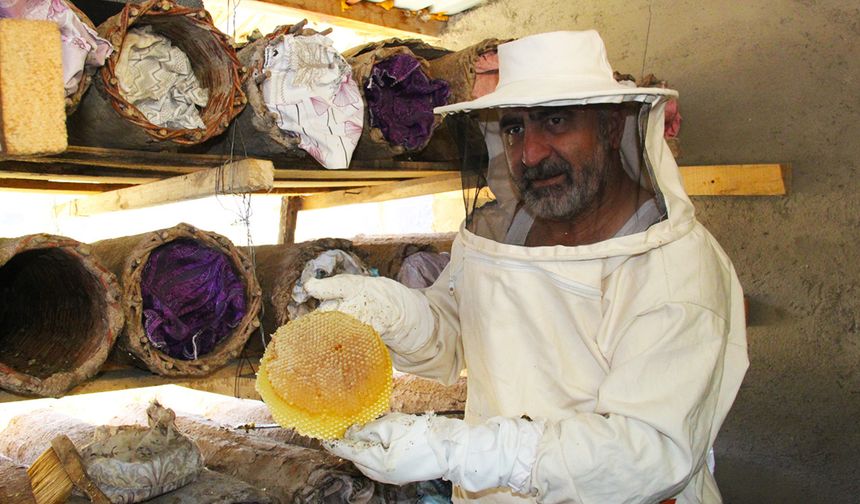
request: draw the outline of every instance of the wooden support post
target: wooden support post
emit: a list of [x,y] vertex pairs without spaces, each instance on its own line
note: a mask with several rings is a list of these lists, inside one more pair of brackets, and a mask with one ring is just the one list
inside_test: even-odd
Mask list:
[[291,244],[295,242],[295,231],[297,223],[298,212],[302,209],[303,196],[286,196],[282,198],[280,224],[278,238],[278,243],[283,244]]
[[270,160],[244,159],[221,167],[205,169],[189,174],[73,200],[55,207],[55,214],[60,215],[82,216],[117,210],[140,208],[162,204],[201,198],[218,194],[240,193],[270,190],[273,186],[274,167]]

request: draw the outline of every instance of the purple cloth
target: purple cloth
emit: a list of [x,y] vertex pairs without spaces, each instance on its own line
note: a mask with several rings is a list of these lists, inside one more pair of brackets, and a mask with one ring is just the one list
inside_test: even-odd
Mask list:
[[243,283],[226,255],[190,240],[177,240],[157,248],[151,253],[143,271],[141,285],[145,333],[153,346],[172,357],[184,360],[193,360],[208,353],[237,327],[246,313],[246,302]]
[[436,79],[430,81],[421,68],[420,62],[415,58],[406,54],[397,54],[374,65],[366,85],[365,96],[370,113],[371,126],[380,129],[385,139],[391,143],[413,149],[423,146],[429,139],[432,133],[434,120],[433,107],[446,105],[450,90],[447,81]]
[[404,259],[397,274],[397,280],[408,287],[413,288],[425,288],[430,286],[434,283],[450,260],[449,253],[437,253],[424,251],[420,251],[410,255]]

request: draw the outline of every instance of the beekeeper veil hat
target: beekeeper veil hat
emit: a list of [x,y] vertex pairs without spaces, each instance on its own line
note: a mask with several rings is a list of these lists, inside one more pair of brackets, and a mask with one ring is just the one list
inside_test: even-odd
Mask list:
[[[517,205],[509,200],[517,196],[505,186],[507,179],[507,167],[500,141],[496,141],[493,137],[499,134],[491,114],[486,114],[485,110],[512,107],[526,107],[632,103],[639,106],[629,108],[621,148],[622,165],[630,177],[651,190],[659,197],[659,188],[652,186],[652,176],[641,173],[646,127],[662,141],[662,122],[648,120],[651,112],[661,112],[668,98],[677,96],[677,92],[671,89],[638,87],[616,81],[602,39],[596,31],[556,31],[528,36],[498,46],[499,81],[494,91],[476,99],[435,108],[433,112],[452,118],[451,114],[462,112],[480,113],[487,149],[483,157],[471,156],[471,164],[464,162],[464,191],[473,193],[489,180],[497,185],[491,189],[496,196],[495,208],[488,207],[486,214],[495,214],[499,211],[507,215]],[[467,223],[472,216],[467,204]]]

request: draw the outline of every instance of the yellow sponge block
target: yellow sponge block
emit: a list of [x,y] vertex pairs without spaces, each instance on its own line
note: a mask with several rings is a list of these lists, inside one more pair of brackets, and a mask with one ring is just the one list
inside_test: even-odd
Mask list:
[[60,34],[59,29],[55,22],[18,19],[0,19],[0,155],[22,155],[55,153],[64,151],[67,146],[65,99]]
[[341,312],[313,312],[284,325],[276,331],[261,360],[255,387],[269,408],[275,421],[283,427],[294,429],[302,435],[323,439],[342,438],[349,426],[369,422],[388,410],[392,387],[393,368],[387,349],[378,334],[369,326]]

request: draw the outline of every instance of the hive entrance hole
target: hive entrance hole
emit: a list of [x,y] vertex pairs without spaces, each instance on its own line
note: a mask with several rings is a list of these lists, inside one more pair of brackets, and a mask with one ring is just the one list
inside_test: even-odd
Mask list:
[[60,248],[46,248],[25,251],[16,255],[0,267],[0,362],[23,374],[43,379],[60,372],[72,371],[85,362],[97,350],[108,327],[104,315],[106,310],[103,287],[78,257]]

